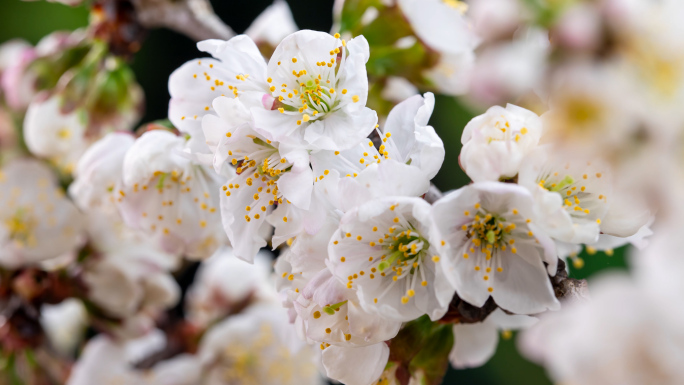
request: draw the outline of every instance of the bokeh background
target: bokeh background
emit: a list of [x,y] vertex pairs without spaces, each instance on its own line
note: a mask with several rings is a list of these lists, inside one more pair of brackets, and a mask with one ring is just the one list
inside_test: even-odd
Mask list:
[[[170,30],[151,30],[140,52],[133,58],[132,65],[138,80],[145,92],[146,102],[146,112],[140,123],[166,118],[169,98],[167,87],[168,78],[172,71],[188,60],[200,56],[193,41]],[[35,45],[43,36],[57,30],[73,30],[88,25],[88,11],[85,7],[71,8],[63,5],[44,2],[26,2],[19,0],[0,0],[0,43],[17,38],[23,39]],[[543,369],[527,361],[516,352],[515,336],[509,340],[502,340],[493,359],[481,368],[460,371],[450,370],[443,384],[496,385],[546,385],[551,384]],[[443,167],[433,182],[443,191],[459,188],[470,181],[458,166],[458,157],[461,147],[460,139],[463,128],[472,117],[482,112],[451,97],[437,96],[435,109],[431,123],[445,143],[446,157]],[[296,22],[300,29],[330,31],[332,24],[332,12],[333,0],[288,0]],[[216,13],[238,33],[243,32],[260,12],[271,4],[271,0],[236,1],[232,0],[212,0]],[[586,265],[580,269],[571,269],[571,276],[575,278],[589,278],[598,271],[626,268],[625,249],[618,249],[611,257],[601,253],[593,255],[582,255]]]

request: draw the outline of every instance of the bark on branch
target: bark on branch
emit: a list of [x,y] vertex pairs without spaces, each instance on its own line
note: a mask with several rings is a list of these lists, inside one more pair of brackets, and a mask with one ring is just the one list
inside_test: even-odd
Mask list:
[[165,27],[185,35],[196,41],[208,39],[229,39],[235,35],[234,31],[219,18],[214,12],[209,0],[133,0],[139,23],[148,28],[154,28]]

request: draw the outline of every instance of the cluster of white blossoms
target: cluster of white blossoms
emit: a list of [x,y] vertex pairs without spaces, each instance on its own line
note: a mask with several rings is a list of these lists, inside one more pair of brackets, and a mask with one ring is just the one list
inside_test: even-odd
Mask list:
[[[238,257],[251,262],[260,248],[268,246],[282,250],[276,266],[279,290],[301,337],[323,349],[322,363],[329,377],[348,383],[371,384],[381,376],[390,354],[387,342],[397,334],[403,323],[427,315],[435,322],[444,316],[455,293],[472,306],[481,307],[490,297],[506,312],[525,316],[559,308],[549,277],[556,274],[559,258],[575,257],[583,245],[601,250],[641,240],[651,215],[614,187],[610,167],[601,159],[582,159],[544,144],[544,121],[536,114],[517,106],[493,107],[465,127],[460,164],[475,183],[450,193],[432,204],[423,199],[446,154],[442,142],[428,122],[434,106],[433,94],[416,95],[398,104],[380,127],[376,114],[365,105],[369,88],[364,65],[369,58],[368,44],[362,35],[349,41],[320,32],[300,31],[285,37],[266,62],[249,36],[238,36],[228,41],[204,41],[198,46],[214,58],[191,60],[170,77],[170,118],[184,135],[176,138],[187,160],[198,169],[209,167],[224,179],[206,197],[219,194],[221,224]],[[146,132],[136,143],[157,135],[151,146],[140,146],[135,153],[147,161],[124,162],[124,174],[146,172],[151,181],[139,184],[155,190],[132,217],[152,216],[151,225],[163,239],[186,219],[179,214],[177,225],[153,208],[168,204],[163,177],[173,171],[153,164],[157,154],[171,154],[161,149],[166,131]],[[193,192],[211,184],[195,175],[196,185],[179,171],[169,177],[180,184],[181,195],[172,203],[181,206],[204,205]],[[454,365],[474,363],[457,339]],[[489,323],[506,325],[506,313],[488,318]],[[193,209],[193,213],[213,212],[217,205]],[[121,204],[139,192],[121,192]],[[187,204],[183,199],[184,188],[189,191]],[[205,225],[217,228],[218,219]],[[357,371],[344,370],[354,364]],[[189,227],[183,234],[194,234]]]
[[[438,384],[449,364],[456,369],[482,366],[494,355],[499,340],[521,329],[520,352],[545,366],[554,381],[576,384],[679,384],[682,380],[681,277],[684,267],[678,259],[682,186],[683,62],[680,21],[684,8],[678,1],[527,2],[520,0],[391,0],[379,2],[335,1],[333,34],[297,28],[286,2],[278,0],[261,14],[245,33],[226,40],[210,39],[196,44],[205,57],[188,61],[170,74],[168,119],[133,129],[143,105],[140,90],[123,58],[140,48],[136,40],[118,54],[120,13],[113,22],[98,6],[89,30],[50,35],[35,47],[16,40],[0,46],[0,301],[1,362],[14,371],[55,353],[70,366],[53,384],[180,385],[323,384],[324,378],[349,385]],[[628,245],[632,246],[632,273],[591,281],[593,303],[568,274],[584,266],[583,256]],[[437,101],[433,91],[485,106],[463,127],[438,127],[448,144],[449,128],[461,134],[460,154],[448,150],[430,123]],[[442,194],[434,185],[458,163],[469,183]],[[82,345],[88,330],[99,332]],[[81,1],[53,0],[74,6]]]

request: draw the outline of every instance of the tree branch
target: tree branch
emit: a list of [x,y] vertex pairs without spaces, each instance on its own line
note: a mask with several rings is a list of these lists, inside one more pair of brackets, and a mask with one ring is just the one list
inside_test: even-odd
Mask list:
[[139,23],[148,28],[156,28],[165,27],[185,35],[196,41],[208,39],[221,39],[226,40],[234,36],[235,32],[215,14],[209,0],[133,0]]
[[559,260],[556,276],[550,278],[555,295],[561,301],[570,303],[580,301],[585,301],[590,299],[590,295],[587,282],[586,280],[579,280],[568,277],[565,263],[563,260]]

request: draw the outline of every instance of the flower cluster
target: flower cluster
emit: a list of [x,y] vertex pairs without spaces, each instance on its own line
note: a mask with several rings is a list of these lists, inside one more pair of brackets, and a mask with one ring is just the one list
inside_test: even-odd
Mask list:
[[[368,85],[364,66],[369,57],[367,40],[360,36],[349,41],[320,32],[301,31],[284,38],[266,63],[249,37],[238,36],[226,42],[209,41],[198,44],[214,58],[191,61],[172,74],[170,116],[191,144],[193,134],[205,138],[206,145],[189,146],[188,154],[226,178],[220,190],[222,224],[237,256],[250,262],[262,246],[282,247],[276,268],[280,290],[292,321],[300,328],[302,339],[320,344],[323,364],[330,378],[351,383],[371,383],[379,378],[388,361],[389,348],[384,342],[396,336],[402,324],[426,315],[435,322],[445,315],[454,294],[475,307],[482,307],[490,297],[503,309],[514,314],[534,314],[560,308],[548,276],[556,274],[559,257],[575,256],[583,245],[601,250],[640,239],[629,238],[646,228],[651,213],[626,202],[627,198],[613,184],[610,166],[602,159],[582,158],[555,150],[546,140],[543,120],[533,112],[516,106],[494,107],[471,121],[464,130],[461,164],[474,183],[450,193],[431,205],[422,199],[444,159],[444,145],[428,123],[434,104],[432,93],[414,96],[396,105],[380,128],[375,113],[366,107]],[[339,368],[360,359],[368,363],[352,374]],[[164,197],[153,193],[158,203]]]
[[[242,35],[198,42],[203,57],[188,61],[170,74],[168,117],[133,129],[142,112],[142,92],[126,62],[141,47],[143,24],[155,25],[146,2],[95,2],[89,29],[50,35],[34,47],[17,40],[0,45],[0,340],[8,379],[37,378],[47,384],[90,385],[104,383],[160,385],[321,384],[325,378],[350,385],[439,384],[448,368],[480,367],[494,355],[499,340],[522,328],[521,352],[546,366],[553,380],[586,384],[679,383],[684,377],[678,363],[684,355],[678,324],[681,264],[676,258],[679,213],[684,211],[677,193],[684,183],[681,161],[681,44],[676,38],[683,7],[675,1],[528,2],[516,0],[457,0],[336,1],[333,33],[297,29],[286,2],[277,0]],[[568,278],[599,250],[610,256],[622,246],[631,246],[634,275],[597,279],[594,302],[587,301],[584,281]],[[161,18],[202,21],[209,32],[230,31],[206,7],[158,0]],[[476,111],[459,127],[439,127],[440,95],[457,96]],[[462,171],[468,183],[441,194],[438,178]],[[460,151],[444,147],[455,133],[461,137]],[[658,329],[651,340],[641,335],[645,328]],[[76,6],[80,1],[53,0]]]

